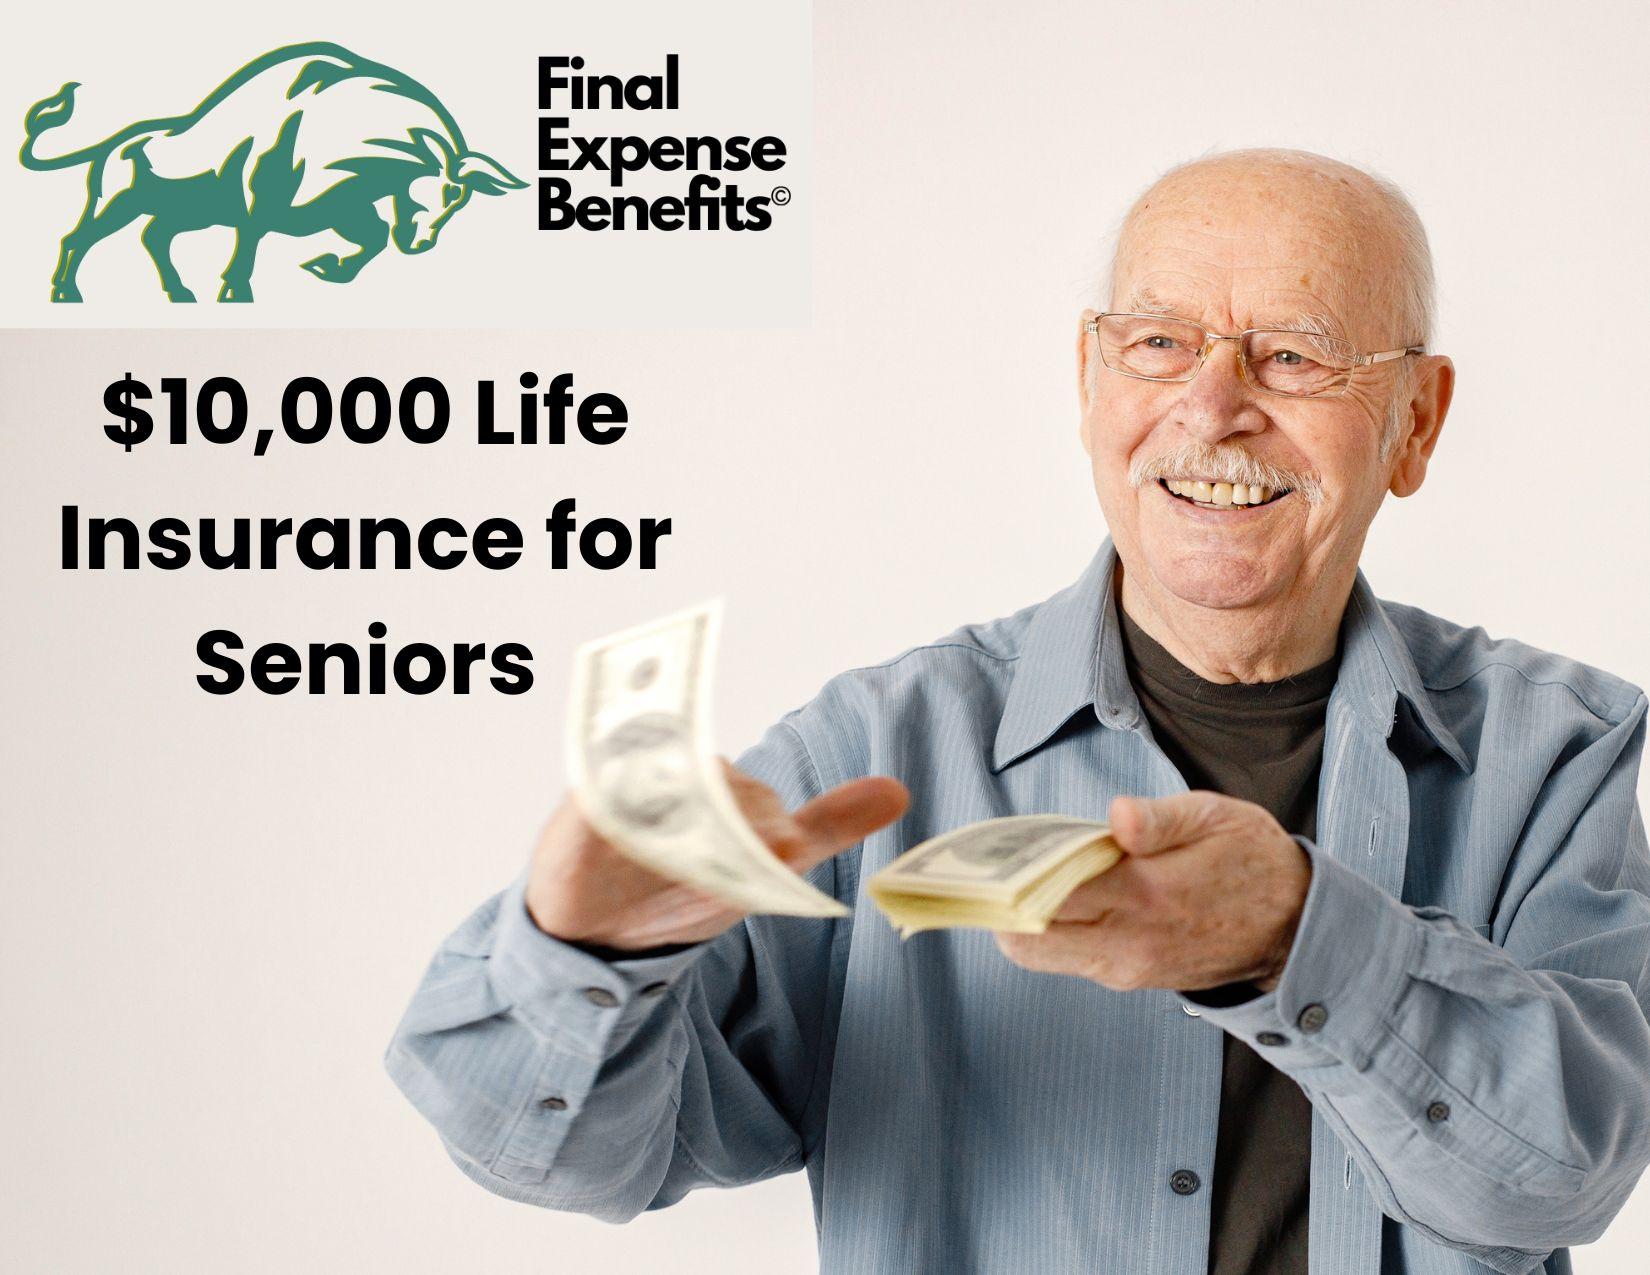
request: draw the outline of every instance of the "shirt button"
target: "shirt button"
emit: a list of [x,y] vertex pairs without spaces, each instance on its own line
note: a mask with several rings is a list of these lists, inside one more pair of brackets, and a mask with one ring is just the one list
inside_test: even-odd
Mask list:
[[1179,1195],[1185,1196],[1193,1194],[1199,1189],[1201,1182],[1199,1176],[1194,1172],[1188,1169],[1177,1169],[1170,1175],[1170,1189]]
[[1258,1044],[1271,1047],[1287,1045],[1287,1037],[1280,1033],[1272,1031],[1261,1031],[1256,1037]]
[[1433,1123],[1440,1123],[1447,1120],[1450,1115],[1450,1107],[1442,1101],[1434,1101],[1427,1107],[1426,1114],[1429,1121]]
[[1303,1008],[1296,1023],[1302,1031],[1309,1034],[1315,1033],[1321,1030],[1327,1022],[1329,1015],[1328,1010],[1322,1004],[1312,1003]]
[[588,1002],[600,1008],[612,1008],[618,1004],[618,998],[606,988],[597,986],[584,988],[583,993]]
[[663,993],[669,985],[667,981],[656,981],[645,986],[640,989],[640,995],[647,997],[655,997]]
[[1201,1011],[1183,1003],[1181,1007],[1186,1015],[1196,1018],[1201,1016],[1200,1012]]
[[567,1101],[559,1096],[549,1096],[540,1100],[539,1106],[543,1109],[557,1111],[565,1110],[568,1105]]

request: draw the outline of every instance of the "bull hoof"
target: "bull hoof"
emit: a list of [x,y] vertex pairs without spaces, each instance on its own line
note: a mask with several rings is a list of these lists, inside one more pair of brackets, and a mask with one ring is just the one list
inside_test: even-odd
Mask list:
[[250,302],[254,299],[249,285],[235,285],[225,280],[218,295],[218,302]]
[[323,281],[332,282],[346,282],[350,276],[350,272],[345,266],[341,258],[334,254],[323,254],[301,264],[301,268]]
[[187,288],[181,287],[167,293],[168,300],[173,303],[195,303],[197,299],[195,294]]
[[51,299],[53,303],[81,303],[83,299],[79,289],[73,285],[65,285],[63,286],[54,286]]

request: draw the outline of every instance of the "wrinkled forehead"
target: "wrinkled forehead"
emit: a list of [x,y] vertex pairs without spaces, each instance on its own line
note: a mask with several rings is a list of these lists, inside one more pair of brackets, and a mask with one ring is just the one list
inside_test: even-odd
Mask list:
[[1386,302],[1397,250],[1380,215],[1359,194],[1330,177],[1314,174],[1316,180],[1189,182],[1154,189],[1138,202],[1120,234],[1111,301],[1112,309],[1179,314],[1223,332],[1266,326],[1306,326],[1363,344],[1388,338],[1393,324]]

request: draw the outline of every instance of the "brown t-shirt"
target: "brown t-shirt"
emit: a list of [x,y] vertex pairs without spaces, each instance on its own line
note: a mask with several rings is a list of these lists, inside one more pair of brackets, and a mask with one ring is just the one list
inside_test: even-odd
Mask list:
[[[1340,651],[1325,663],[1276,683],[1211,683],[1185,667],[1119,608],[1127,669],[1155,739],[1192,789],[1210,789],[1263,806],[1290,832],[1315,838],[1318,786],[1327,702],[1337,676]],[[1299,1087],[1234,1036],[1225,1036],[1220,1111],[1211,1196],[1209,1275],[1307,1275],[1311,1106]],[[1224,999],[1241,1000],[1253,988],[1220,989]]]

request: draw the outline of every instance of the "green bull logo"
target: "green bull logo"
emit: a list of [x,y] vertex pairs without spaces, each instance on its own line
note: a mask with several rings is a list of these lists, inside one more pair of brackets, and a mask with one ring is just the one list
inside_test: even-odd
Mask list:
[[[341,256],[327,252],[302,263],[302,268],[326,283],[348,283],[391,242],[405,255],[429,251],[454,214],[474,195],[495,196],[527,186],[495,160],[469,148],[457,121],[427,88],[391,67],[365,59],[334,43],[287,45],[238,69],[187,115],[139,121],[94,144],[54,157],[34,153],[39,136],[71,119],[76,82],[27,110],[21,163],[36,171],[88,166],[86,203],[78,221],[63,238],[51,284],[52,302],[80,302],[76,274],[90,249],[140,217],[148,219],[139,237],[171,302],[196,300],[171,263],[171,244],[179,234],[214,226],[231,227],[236,241],[217,296],[220,302],[250,302],[258,244],[269,234],[303,237],[331,230],[355,248]],[[388,222],[377,207],[387,199],[393,216]]]

